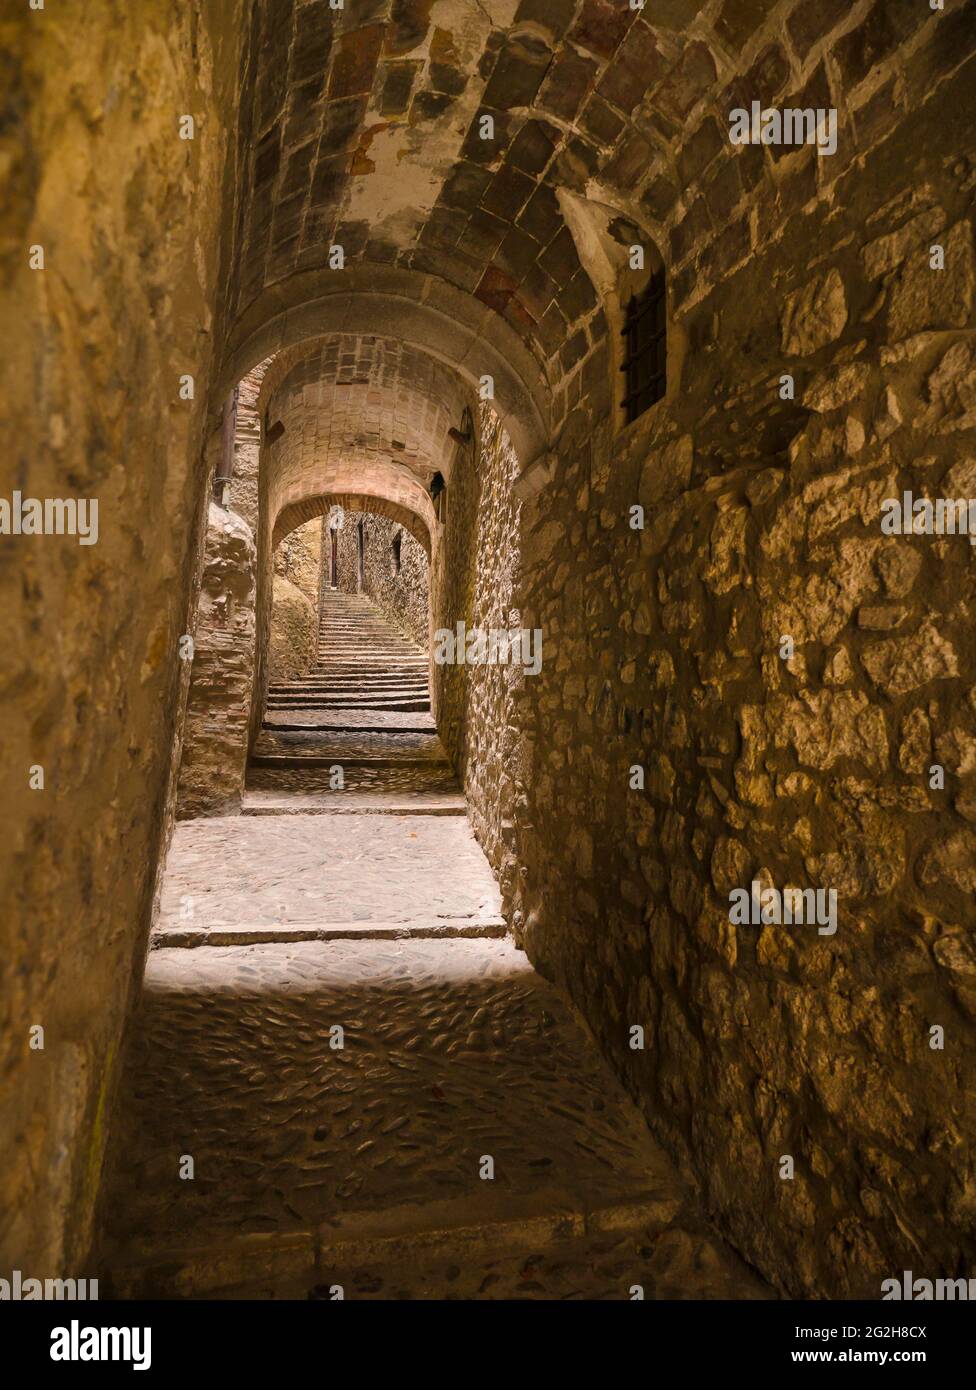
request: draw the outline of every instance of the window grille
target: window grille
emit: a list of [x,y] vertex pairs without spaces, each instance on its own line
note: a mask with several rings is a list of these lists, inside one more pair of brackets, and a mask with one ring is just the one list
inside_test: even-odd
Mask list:
[[625,374],[625,393],[623,403],[628,424],[666,394],[666,281],[663,269],[652,276],[644,292],[632,297],[626,306],[624,327],[621,331],[625,339],[624,365],[621,369]]

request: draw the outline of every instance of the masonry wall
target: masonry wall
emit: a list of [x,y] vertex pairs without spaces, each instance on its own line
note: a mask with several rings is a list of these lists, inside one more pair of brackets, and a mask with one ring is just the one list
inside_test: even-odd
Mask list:
[[202,576],[193,632],[194,649],[183,731],[176,809],[181,820],[203,815],[228,815],[240,812],[244,786],[253,665],[256,549],[249,526],[235,513],[210,502]]
[[[468,629],[511,630],[521,626],[518,598],[520,583],[520,508],[511,489],[521,467],[491,405],[481,404],[474,444],[456,451],[447,498],[447,521],[432,580],[435,604],[432,628],[454,630],[462,620]],[[523,776],[521,728],[515,707],[526,682],[533,680],[517,664],[469,665],[434,663],[432,673],[439,732],[462,781],[468,799],[471,824],[499,880],[507,913],[516,912],[518,873],[514,842],[516,785]]]
[[306,674],[315,663],[318,651],[319,599],[322,541],[321,519],[317,518],[291,531],[275,549],[270,639],[269,666],[271,678],[276,680],[291,679]]
[[[0,606],[11,629],[3,644],[5,810],[0,863],[5,909],[0,927],[0,1075],[0,1265],[39,1275],[82,1275],[125,1015],[144,960],[156,873],[174,806],[173,756],[190,669],[178,654],[179,637],[191,629],[193,588],[202,546],[208,466],[204,445],[217,427],[219,406],[207,400],[212,344],[220,328],[218,287],[227,135],[234,127],[237,80],[236,5],[195,0],[172,11],[144,0],[95,7],[67,0],[37,12],[23,5],[0,25],[8,124],[0,232],[0,282],[5,322],[20,325],[3,350],[4,494],[98,499],[98,542],[88,547],[67,535],[5,539],[0,557]],[[178,118],[186,112],[197,118],[195,141],[178,140]],[[44,270],[28,270],[29,247],[43,246]],[[182,374],[195,377],[194,400],[179,399]],[[43,769],[44,789],[30,790],[30,768]]]
[[[969,1273],[976,1258],[976,1120],[967,1083],[976,1062],[976,956],[973,903],[976,827],[976,572],[966,537],[883,534],[885,497],[976,496],[973,205],[976,164],[953,151],[974,149],[973,60],[962,66],[958,27],[889,70],[896,85],[908,69],[916,95],[892,132],[891,98],[879,69],[877,125],[860,124],[856,152],[846,98],[872,63],[871,32],[847,36],[829,67],[842,116],[835,157],[762,152],[754,191],[741,207],[746,241],[717,261],[711,218],[672,239],[670,295],[675,356],[669,396],[623,433],[607,422],[611,380],[591,357],[559,441],[553,483],[525,515],[521,621],[543,628],[547,659],[518,704],[528,752],[515,786],[524,940],[535,963],[567,988],[662,1139],[700,1184],[708,1207],[738,1248],[788,1295],[878,1297],[882,1278],[908,1268],[944,1275]],[[729,893],[753,882],[837,890],[837,934],[819,934],[816,925],[732,925]],[[944,247],[945,269],[931,269],[934,244]],[[794,377],[795,399],[782,398],[783,375]],[[780,1178],[783,1155],[796,1163],[792,1180]]]
[[[369,512],[350,512],[345,514],[344,524],[338,535],[337,566],[338,589],[347,593],[363,592],[373,599],[389,620],[401,631],[426,651],[428,645],[429,623],[429,563],[423,546],[395,520]],[[364,522],[364,585],[359,590],[359,523]],[[394,539],[400,537],[400,565],[397,571],[393,556]]]

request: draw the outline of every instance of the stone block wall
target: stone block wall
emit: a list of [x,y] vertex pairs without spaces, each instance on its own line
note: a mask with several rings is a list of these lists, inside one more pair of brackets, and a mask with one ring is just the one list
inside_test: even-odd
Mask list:
[[[432,628],[454,629],[461,620],[468,628],[508,630],[520,627],[520,508],[512,490],[521,465],[490,404],[482,403],[473,445],[457,450],[447,496],[446,523],[432,584],[435,601]],[[507,913],[516,911],[518,870],[514,842],[516,788],[522,776],[522,742],[515,708],[527,682],[534,680],[517,665],[431,665],[439,732],[465,788],[473,829],[499,879]]]
[[[976,496],[973,204],[976,162],[946,149],[976,149],[975,64],[952,42],[956,19],[918,48],[913,7],[878,7],[823,58],[841,114],[837,157],[792,153],[789,178],[761,148],[758,183],[741,208],[747,238],[741,255],[714,257],[711,219],[671,237],[672,338],[687,345],[663,401],[623,432],[599,420],[605,377],[587,394],[586,367],[558,446],[553,483],[524,513],[522,623],[543,628],[547,660],[518,703],[527,758],[515,786],[524,939],[535,964],[564,983],[658,1133],[700,1183],[709,1208],[740,1250],[789,1295],[878,1297],[882,1278],[909,1267],[962,1275],[976,1264],[976,1115],[972,1103],[975,1001],[976,573],[967,536],[883,533],[885,498]],[[729,893],[753,882],[837,891],[836,934],[808,925],[732,924]],[[869,72],[879,107],[853,120],[850,96]],[[884,110],[908,75],[916,103]],[[780,1178],[784,1155],[796,1163],[792,1180]]]
[[240,809],[244,785],[253,667],[256,548],[249,526],[233,512],[210,503],[203,570],[193,636],[194,651],[184,727],[178,786],[177,814],[182,820],[196,816],[236,814]]
[[274,553],[268,667],[271,680],[291,679],[306,674],[318,659],[319,598],[322,540],[322,521],[317,518],[297,528],[281,540]]

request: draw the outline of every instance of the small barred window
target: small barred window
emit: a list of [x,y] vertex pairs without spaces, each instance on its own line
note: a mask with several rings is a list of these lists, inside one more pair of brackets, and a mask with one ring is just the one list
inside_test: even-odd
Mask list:
[[627,423],[631,422],[664,396],[666,389],[667,306],[665,273],[663,268],[652,276],[644,291],[632,297],[626,307],[624,327],[621,331],[625,339],[624,363],[621,369],[625,374],[625,392],[623,402]]

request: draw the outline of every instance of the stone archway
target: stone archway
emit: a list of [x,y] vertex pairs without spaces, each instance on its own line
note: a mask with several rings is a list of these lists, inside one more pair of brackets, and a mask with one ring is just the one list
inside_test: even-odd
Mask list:
[[391,336],[441,362],[457,373],[477,398],[484,376],[493,378],[494,404],[500,419],[526,469],[549,449],[552,424],[551,387],[545,365],[490,306],[434,276],[384,266],[350,267],[341,277],[326,271],[306,272],[265,292],[248,310],[232,332],[218,379],[218,393],[228,391],[255,362],[281,354],[282,370],[287,370],[288,352],[305,349],[329,334]]

